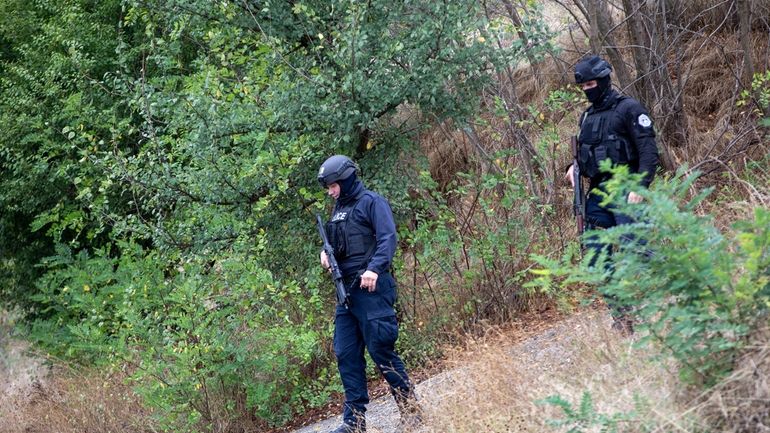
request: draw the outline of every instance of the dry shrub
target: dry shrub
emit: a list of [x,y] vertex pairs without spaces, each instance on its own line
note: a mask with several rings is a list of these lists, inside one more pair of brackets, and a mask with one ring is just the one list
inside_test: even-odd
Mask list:
[[[735,103],[739,92],[736,91],[736,79],[741,76],[743,62],[742,49],[737,35],[720,33],[709,37],[691,38],[684,47],[683,65],[680,70],[686,71],[684,78],[684,103],[687,114],[691,116],[691,121],[700,130],[711,129],[718,119],[735,120],[733,116],[738,113]],[[764,72],[768,43],[767,32],[752,34],[752,43],[756,72]]]
[[[689,132],[689,144],[680,148],[672,149],[679,165],[686,163],[704,173],[700,182],[701,186],[718,185],[721,191],[731,191],[732,197],[719,197],[723,200],[748,202],[757,205],[767,205],[768,191],[762,191],[762,181],[749,183],[744,180],[747,163],[754,161],[762,161],[770,152],[770,142],[762,135],[767,132],[757,127],[757,117],[749,112],[751,107],[738,107],[739,94],[742,88],[738,80],[742,72],[742,53],[737,35],[722,34],[707,38],[694,38],[685,45],[685,66],[681,69],[687,72],[685,78],[685,109],[688,116]],[[753,58],[767,61],[768,39],[767,34],[753,34]],[[768,65],[756,61],[757,72],[762,72]],[[753,177],[763,177],[762,173],[757,173]]]
[[138,433],[155,431],[149,410],[142,406],[140,399],[125,383],[125,376],[120,373],[106,373],[93,370],[79,371],[70,368],[58,367],[53,370],[45,382],[37,381],[23,392],[0,399],[0,432],[5,433],[101,433],[113,432]]
[[[736,55],[729,59],[725,58],[725,52],[735,53],[739,48],[739,44],[735,35],[715,35],[711,40],[705,40],[700,38],[691,40],[687,45],[685,51],[685,59],[687,66],[681,69],[690,72],[685,75],[684,100],[685,111],[692,117],[693,123],[703,129],[715,123],[715,118],[734,102],[733,96],[735,92],[735,71],[737,63]],[[719,46],[724,47],[724,51],[715,48]]]
[[[569,51],[558,57],[544,57],[534,68],[527,64],[523,64],[513,72],[512,77],[516,89],[505,89],[516,93],[515,94],[521,103],[537,103],[543,101],[551,91],[574,83],[574,77],[572,68],[582,56],[574,51]],[[566,36],[562,36],[559,43],[570,43]],[[504,87],[510,87],[510,80],[501,80]]]
[[702,407],[701,411],[713,427],[724,433],[765,433],[770,432],[770,329],[766,328],[757,332],[753,339],[753,343],[740,359],[731,375],[724,380],[711,391]]
[[537,402],[551,395],[558,395],[578,406],[585,391],[591,394],[596,412],[607,415],[622,413],[629,415],[630,421],[620,424],[619,432],[666,431],[675,424],[681,428],[696,424],[696,420],[686,419],[681,414],[685,413],[685,389],[679,381],[672,366],[649,360],[653,352],[642,352],[632,348],[632,340],[623,338],[609,329],[609,316],[602,312],[588,312],[576,316],[544,333],[513,346],[506,336],[501,335],[473,341],[453,355],[458,369],[435,377],[421,386],[431,388],[430,392],[422,392],[428,419],[428,432],[538,432],[554,431],[547,424],[548,420],[564,418],[564,414],[553,406]]
[[[736,31],[738,27],[738,19],[736,11],[736,2],[721,0],[666,0],[667,20],[674,25],[687,26],[708,31],[712,31],[718,27],[728,31]],[[752,10],[752,29],[757,30],[766,29],[768,13],[770,9],[770,0],[752,0],[751,4]]]
[[472,145],[463,134],[452,126],[452,122],[448,121],[437,125],[421,135],[419,140],[422,150],[428,161],[431,177],[438,183],[440,191],[445,191],[458,172],[468,172],[475,168],[472,157],[473,153]]

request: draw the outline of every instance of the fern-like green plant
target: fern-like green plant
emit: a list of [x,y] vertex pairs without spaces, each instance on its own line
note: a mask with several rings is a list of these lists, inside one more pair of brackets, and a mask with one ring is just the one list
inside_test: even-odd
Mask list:
[[577,407],[560,395],[556,395],[550,396],[539,402],[542,404],[549,404],[557,407],[561,409],[565,417],[561,419],[551,419],[547,421],[548,426],[559,428],[569,428],[566,433],[581,433],[589,431],[596,431],[597,427],[601,433],[614,433],[618,432],[620,427],[623,423],[632,421],[636,418],[636,414],[632,412],[627,413],[619,412],[609,415],[598,412],[594,404],[593,397],[588,391],[584,391]]

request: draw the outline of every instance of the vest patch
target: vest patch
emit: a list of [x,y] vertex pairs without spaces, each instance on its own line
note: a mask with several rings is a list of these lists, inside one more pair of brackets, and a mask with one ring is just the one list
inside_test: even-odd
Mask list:
[[331,222],[335,222],[342,221],[346,219],[348,215],[348,212],[338,212],[332,217]]
[[651,119],[645,114],[640,114],[638,118],[638,124],[643,127],[646,128],[651,127],[652,123]]

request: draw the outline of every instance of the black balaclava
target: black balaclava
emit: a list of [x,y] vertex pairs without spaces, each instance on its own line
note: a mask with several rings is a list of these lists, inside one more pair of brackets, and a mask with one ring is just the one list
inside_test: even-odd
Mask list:
[[353,173],[348,177],[337,182],[340,186],[340,194],[338,200],[344,203],[355,197],[355,196],[360,190],[362,184],[355,173]]
[[597,83],[596,87],[590,89],[584,90],[585,95],[590,102],[595,105],[599,105],[607,94],[608,94],[611,87],[611,80],[609,74],[608,76],[596,79]]

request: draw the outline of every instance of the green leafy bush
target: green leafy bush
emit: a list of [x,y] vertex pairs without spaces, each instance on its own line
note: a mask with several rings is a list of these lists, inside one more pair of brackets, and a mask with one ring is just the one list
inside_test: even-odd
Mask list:
[[740,98],[736,104],[740,107],[746,106],[750,108],[753,114],[764,117],[763,122],[767,123],[767,116],[770,115],[770,70],[763,73],[757,73],[753,76],[750,89],[743,90],[740,94]]
[[[733,232],[726,235],[718,230],[709,216],[700,215],[695,211],[709,190],[690,198],[697,175],[680,170],[673,178],[659,180],[651,190],[638,188],[639,176],[629,174],[625,166],[610,169],[614,176],[608,183],[605,203],[615,205],[618,211],[633,217],[637,223],[587,232],[586,237],[595,236],[599,241],[612,246],[612,255],[601,254],[594,266],[590,266],[594,255],[591,251],[575,266],[570,265],[571,255],[558,261],[536,256],[544,267],[538,271],[537,284],[545,288],[562,287],[577,283],[593,284],[603,294],[615,297],[619,304],[631,306],[648,333],[640,342],[656,342],[681,362],[683,375],[694,381],[711,383],[731,368],[731,363],[752,327],[767,321],[770,304],[769,274],[770,264],[770,210],[757,207],[753,220],[735,224]],[[625,191],[637,190],[646,198],[642,204],[627,204]]]
[[322,346],[323,338],[314,320],[299,320],[319,316],[324,310],[319,294],[307,297],[296,283],[276,281],[272,274],[244,257],[230,257],[213,262],[179,261],[172,266],[162,266],[164,258],[156,253],[147,253],[132,245],[124,245],[122,256],[114,258],[102,251],[91,257],[82,252],[74,255],[64,248],[48,262],[50,270],[41,281],[36,301],[51,308],[46,313],[51,319],[38,321],[32,332],[52,350],[58,348],[68,355],[116,367],[127,366],[146,403],[153,407],[168,429],[178,431],[239,423],[265,427],[285,423],[303,406],[323,402],[338,385]]
[[[296,240],[316,239],[311,214],[329,205],[313,176],[320,162],[333,153],[349,153],[374,173],[368,186],[388,196],[401,219],[410,214],[407,187],[395,169],[423,120],[405,122],[401,107],[431,121],[470,116],[495,69],[513,64],[547,43],[545,29],[534,18],[525,24],[533,36],[501,48],[481,35],[513,32],[491,25],[480,3],[422,1],[402,3],[311,0],[300,3],[271,2],[266,6],[197,0],[161,2],[72,0],[28,2],[14,0],[0,6],[0,68],[0,206],[0,302],[23,307],[34,337],[44,349],[73,360],[128,369],[148,402],[174,431],[244,423],[263,426],[283,423],[303,404],[320,404],[338,385],[330,354],[332,291],[317,265],[317,245]],[[474,321],[497,312],[496,302],[516,295],[515,272],[521,264],[506,258],[524,237],[510,221],[494,215],[499,234],[462,230],[470,264],[498,263],[506,269],[487,269],[480,280],[469,267],[461,277],[484,292],[451,303]],[[419,360],[436,350],[430,336],[439,328],[407,316],[401,345],[410,360]],[[509,211],[523,193],[518,184],[499,178],[485,178],[477,209],[493,209],[499,193]],[[447,315],[441,324],[457,325]]]

